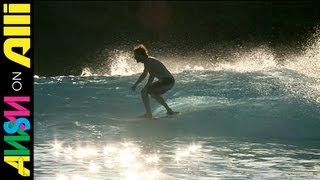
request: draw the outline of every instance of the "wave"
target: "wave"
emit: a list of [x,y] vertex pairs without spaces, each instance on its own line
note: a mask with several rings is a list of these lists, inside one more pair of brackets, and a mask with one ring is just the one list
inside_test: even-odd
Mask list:
[[[143,126],[152,126],[152,133],[159,133],[174,134],[178,136],[186,134],[192,134],[208,136],[249,136],[311,138],[320,138],[320,81],[311,77],[304,76],[292,70],[273,69],[265,72],[197,71],[188,71],[176,74],[177,83],[174,88],[165,95],[168,103],[174,110],[181,112],[178,116],[162,120],[152,125],[136,117],[144,111],[139,92],[134,93],[130,91],[130,86],[136,79],[138,75],[126,76],[113,76],[65,77],[43,78],[36,79],[35,84],[36,113],[39,119],[41,114],[49,113],[47,109],[50,109],[51,113],[61,115],[63,120],[71,123],[75,118],[80,124],[89,121],[94,124],[109,124],[127,128],[123,133],[146,134],[148,130],[141,132],[141,129],[151,129]],[[152,100],[153,115],[162,116],[166,113],[164,108]],[[60,120],[52,120],[53,124]],[[51,117],[56,119],[60,117]]]

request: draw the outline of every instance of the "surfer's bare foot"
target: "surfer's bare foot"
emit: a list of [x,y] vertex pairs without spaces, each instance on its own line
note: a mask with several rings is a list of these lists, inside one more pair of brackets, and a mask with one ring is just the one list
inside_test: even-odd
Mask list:
[[178,112],[172,111],[168,111],[167,114],[168,115],[172,115],[180,113]]
[[149,113],[145,113],[144,116],[145,118],[152,119],[152,114]]

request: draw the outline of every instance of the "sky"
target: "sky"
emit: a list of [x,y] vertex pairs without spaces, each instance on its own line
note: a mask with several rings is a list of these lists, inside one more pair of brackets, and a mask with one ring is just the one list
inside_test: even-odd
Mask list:
[[33,28],[34,36],[35,74],[43,76],[70,75],[79,75],[82,68],[89,65],[101,63],[101,58],[94,58],[101,49],[131,50],[137,43],[144,43],[148,47],[157,52],[160,48],[162,53],[191,53],[216,45],[244,43],[250,44],[266,43],[276,50],[282,47],[300,47],[314,29],[320,25],[320,3],[313,1],[224,1],[207,2],[203,1],[183,2],[184,1],[173,2],[160,1],[154,2],[145,1],[141,2],[123,1],[119,2],[99,1],[34,1],[34,7]]

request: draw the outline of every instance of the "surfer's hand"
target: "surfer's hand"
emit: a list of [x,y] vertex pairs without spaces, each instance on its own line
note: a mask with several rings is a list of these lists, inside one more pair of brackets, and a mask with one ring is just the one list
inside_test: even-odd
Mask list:
[[133,92],[134,90],[135,92],[136,87],[135,83],[131,88]]

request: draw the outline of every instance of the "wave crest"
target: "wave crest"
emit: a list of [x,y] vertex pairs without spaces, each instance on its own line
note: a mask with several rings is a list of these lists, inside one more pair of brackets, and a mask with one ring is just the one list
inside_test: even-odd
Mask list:
[[[320,78],[320,28],[316,28],[316,31],[306,44],[304,49],[301,54],[288,55],[285,57],[277,58],[277,55],[271,47],[267,45],[261,45],[254,48],[246,48],[242,47],[238,49],[234,49],[230,55],[223,57],[213,54],[206,55],[202,53],[196,52],[192,55],[187,57],[174,55],[166,57],[162,56],[156,57],[166,65],[171,72],[176,73],[180,73],[186,71],[222,71],[245,72],[252,72],[268,70],[275,68],[290,69],[309,77]],[[141,73],[143,69],[143,65],[134,60],[131,50],[107,50],[107,49],[99,53],[103,53],[97,57],[103,57],[103,63],[93,71],[87,67],[83,68],[81,76],[93,76],[97,75],[104,76],[129,76],[137,73]]]

